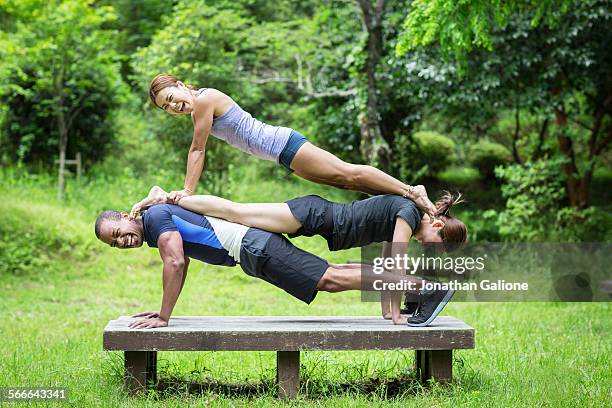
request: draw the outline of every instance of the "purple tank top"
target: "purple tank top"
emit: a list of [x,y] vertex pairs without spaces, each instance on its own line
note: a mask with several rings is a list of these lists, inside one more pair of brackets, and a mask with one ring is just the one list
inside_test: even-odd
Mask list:
[[[276,161],[278,163],[279,157],[288,141],[292,129],[286,127],[272,126],[262,122],[252,117],[252,115],[245,111],[235,102],[232,106],[222,115],[213,119],[211,134],[217,138],[223,140],[228,143],[247,153],[266,160]],[[198,91],[198,96],[207,88],[203,88]]]

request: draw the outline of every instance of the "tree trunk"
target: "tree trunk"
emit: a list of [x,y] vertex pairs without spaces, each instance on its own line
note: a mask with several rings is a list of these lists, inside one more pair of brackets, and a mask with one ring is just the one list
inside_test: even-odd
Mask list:
[[521,164],[522,162],[518,150],[518,141],[520,134],[520,111],[518,103],[515,110],[515,131],[512,140],[512,153],[515,163]]
[[367,79],[367,100],[366,111],[361,114],[359,119],[361,135],[360,151],[363,158],[366,162],[377,165],[386,170],[389,164],[389,157],[390,149],[388,143],[383,139],[378,108],[376,73],[376,68],[381,58],[383,45],[382,30],[382,19],[384,11],[384,0],[376,0],[376,4],[372,4],[372,0],[357,0],[361,12],[362,20],[367,31],[367,48],[365,66],[365,72]]
[[58,119],[59,135],[60,133],[59,144],[59,160],[58,183],[58,200],[63,200],[65,187],[65,177],[64,179],[65,167],[66,152],[67,142],[67,132],[64,119],[63,110],[62,112],[60,108],[60,112]]
[[55,86],[54,86],[57,98],[57,102],[55,106],[55,110],[59,136],[59,158],[58,181],[58,200],[63,200],[65,187],[65,180],[64,176],[65,170],[66,150],[68,138],[68,128],[65,115],[63,103],[63,71],[60,70],[55,79]]
[[582,202],[581,197],[585,195],[580,191],[582,186],[575,160],[575,154],[572,140],[565,132],[565,128],[567,125],[567,116],[563,110],[559,109],[555,109],[556,123],[559,128],[557,139],[561,153],[567,158],[566,163],[563,164],[562,169],[566,179],[565,187],[568,198],[572,207],[581,208],[586,207],[586,202]]
[[538,143],[534,152],[534,157],[537,159],[541,158],[542,156],[543,147],[544,143],[546,137],[549,124],[549,120],[547,117],[543,122],[539,132],[538,141]]

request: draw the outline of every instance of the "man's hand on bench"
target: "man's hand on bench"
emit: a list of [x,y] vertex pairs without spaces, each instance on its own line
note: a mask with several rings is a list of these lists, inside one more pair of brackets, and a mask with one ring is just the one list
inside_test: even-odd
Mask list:
[[133,317],[144,317],[146,318],[159,317],[159,312],[151,311],[147,312],[143,312],[132,316]]
[[139,314],[131,316],[134,317],[144,317],[146,318],[134,322],[129,325],[130,328],[141,329],[163,327],[168,327],[168,321],[164,320],[160,317],[158,312],[144,312]]

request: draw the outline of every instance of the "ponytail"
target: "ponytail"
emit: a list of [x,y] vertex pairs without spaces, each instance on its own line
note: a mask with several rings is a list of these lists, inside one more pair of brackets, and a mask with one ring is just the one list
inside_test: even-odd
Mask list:
[[454,216],[451,212],[451,208],[463,202],[462,195],[461,193],[454,194],[445,190],[444,194],[435,204],[437,211],[437,218],[443,221],[445,225],[439,232],[439,234],[446,250],[449,251],[460,247],[467,242],[467,229],[464,223]]
[[448,191],[445,191],[444,194],[435,204],[437,211],[438,216],[450,216],[450,209],[454,206],[464,202],[463,198],[461,193],[454,194]]

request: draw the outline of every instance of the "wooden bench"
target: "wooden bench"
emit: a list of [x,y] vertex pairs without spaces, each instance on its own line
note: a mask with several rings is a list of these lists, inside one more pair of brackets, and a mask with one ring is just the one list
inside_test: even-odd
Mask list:
[[155,329],[130,329],[127,324],[138,319],[123,316],[116,320],[112,320],[104,329],[103,349],[125,351],[125,383],[129,391],[133,393],[145,389],[148,383],[156,383],[156,369],[157,351],[277,351],[277,381],[279,398],[288,399],[296,398],[299,388],[300,350],[378,350],[409,349],[416,350],[416,372],[419,379],[423,381],[433,378],[443,383],[452,381],[452,350],[474,348],[474,329],[456,318],[441,315],[429,327],[417,328],[395,325],[379,317],[343,317],[247,316],[224,316],[172,317],[168,327]]

